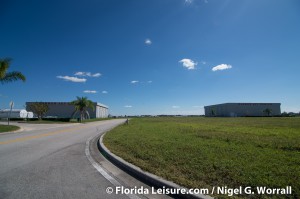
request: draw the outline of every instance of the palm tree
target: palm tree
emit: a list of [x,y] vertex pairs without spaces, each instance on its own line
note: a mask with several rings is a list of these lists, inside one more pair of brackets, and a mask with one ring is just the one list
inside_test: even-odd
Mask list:
[[72,117],[77,111],[80,111],[80,121],[81,123],[84,118],[85,120],[85,114],[89,117],[89,112],[88,114],[87,108],[92,108],[94,111],[94,103],[90,100],[87,99],[87,97],[78,97],[77,95],[77,100],[72,101],[71,104],[73,104],[75,106],[75,110],[73,114],[72,113]]
[[215,109],[211,109],[211,115],[214,116],[217,114],[214,112],[216,112]]
[[14,81],[21,80],[24,82],[26,79],[26,78],[22,73],[17,71],[7,72],[7,71],[10,66],[11,59],[7,58],[3,59],[0,59],[0,81],[2,84]]
[[270,116],[271,112],[272,114],[272,109],[266,108],[267,109],[263,110],[263,114],[264,113],[268,116]]

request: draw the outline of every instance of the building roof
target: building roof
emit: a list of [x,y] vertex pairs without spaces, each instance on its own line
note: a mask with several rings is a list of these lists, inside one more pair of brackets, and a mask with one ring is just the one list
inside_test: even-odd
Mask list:
[[[28,103],[38,103],[53,104],[64,104],[68,105],[72,103],[70,102],[25,102]],[[92,102],[97,106],[104,107],[105,108],[109,108],[109,107],[103,104],[96,102]]]
[[226,105],[238,104],[239,105],[273,105],[278,104],[276,105],[281,105],[281,103],[252,103],[246,102],[248,103],[243,102],[240,102],[236,103],[225,103],[212,105],[204,106],[205,107],[213,106]]

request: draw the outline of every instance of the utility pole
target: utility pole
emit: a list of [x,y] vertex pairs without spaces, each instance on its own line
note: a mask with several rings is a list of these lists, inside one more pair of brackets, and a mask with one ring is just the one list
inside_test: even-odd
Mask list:
[[8,120],[8,126],[9,124],[11,115],[12,109],[14,105],[14,102],[12,100],[9,105],[10,105],[10,110]]

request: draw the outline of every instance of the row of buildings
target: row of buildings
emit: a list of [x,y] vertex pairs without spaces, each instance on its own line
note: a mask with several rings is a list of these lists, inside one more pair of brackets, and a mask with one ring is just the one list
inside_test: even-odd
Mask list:
[[[44,116],[44,117],[49,118],[80,118],[80,113],[79,111],[75,111],[75,107],[72,103],[68,102],[40,102],[38,103],[43,103],[47,105],[48,106],[48,110]],[[109,113],[108,112],[108,106],[105,105],[97,102],[93,102],[94,109],[88,108],[87,109],[89,116],[89,118],[107,118]],[[35,102],[26,102],[26,107],[30,107],[33,103],[37,103]]]
[[[281,114],[280,103],[222,103],[224,104],[219,104],[207,106],[204,106],[205,116],[210,117],[236,117],[259,116],[277,116]],[[79,111],[75,112],[75,106],[69,102],[40,102],[46,104],[49,108],[44,117],[49,118],[79,118],[80,115]],[[107,118],[109,113],[108,112],[108,107],[105,105],[94,101],[94,109],[88,108],[87,110],[90,118]],[[13,112],[13,115],[18,115],[19,113],[21,118],[26,115],[27,119],[28,118],[34,117],[30,111],[25,114],[26,110],[20,110],[18,114],[18,110]],[[0,117],[7,117],[9,110],[2,110],[2,113],[0,110]],[[31,104],[37,102],[26,102],[26,107],[30,107]],[[28,117],[29,113],[30,113],[30,117]]]
[[[48,111],[42,116],[45,118],[80,118],[80,112],[75,110],[75,106],[72,103],[68,102],[39,102],[38,103],[42,103],[47,105],[48,107]],[[27,102],[26,103],[27,110],[23,109],[6,109],[0,110],[0,118],[30,118],[37,117],[37,115],[34,115],[32,111],[29,107],[34,103],[38,102]],[[107,118],[109,113],[108,110],[108,106],[105,105],[100,103],[94,102],[93,101],[94,109],[90,108],[87,108],[88,116],[85,118]]]
[[[44,117],[53,118],[78,118],[80,117],[80,113],[79,111],[75,112],[75,107],[72,103],[68,102],[41,102],[39,103],[43,103],[47,105],[49,109],[44,116]],[[87,109],[89,116],[89,118],[107,118],[109,113],[108,112],[108,106],[105,105],[97,102],[93,102],[94,109],[88,108]],[[30,107],[33,103],[37,103],[35,102],[26,102],[26,107]]]

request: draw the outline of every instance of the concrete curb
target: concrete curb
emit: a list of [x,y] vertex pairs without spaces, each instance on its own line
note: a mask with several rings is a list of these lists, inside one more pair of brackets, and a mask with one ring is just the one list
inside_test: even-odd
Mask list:
[[[18,133],[24,131],[24,128],[23,128],[19,126],[20,128],[18,130],[10,132],[13,133]],[[9,132],[8,131],[8,133],[9,133]]]
[[[104,133],[100,138],[97,143],[99,151],[109,160],[114,164],[126,172],[148,185],[157,188],[168,188],[173,190],[174,189],[184,189],[188,190],[188,189],[172,182],[164,179],[151,173],[144,171],[140,168],[126,161],[112,153],[106,148],[103,142],[103,138],[106,133]],[[179,195],[173,195],[171,196],[175,198],[190,199],[213,199],[213,197],[205,195],[199,194],[200,195],[185,194],[181,194]]]

